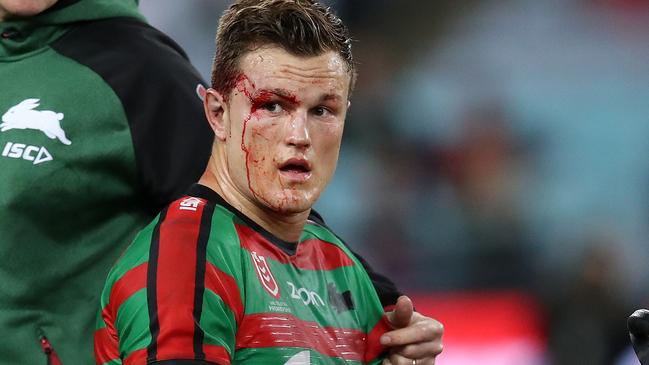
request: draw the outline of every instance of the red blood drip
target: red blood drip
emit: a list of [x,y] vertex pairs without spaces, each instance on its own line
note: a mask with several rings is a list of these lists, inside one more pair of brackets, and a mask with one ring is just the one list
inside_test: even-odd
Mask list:
[[242,74],[237,77],[237,90],[245,95],[251,101],[251,108],[250,112],[243,121],[243,125],[241,141],[241,148],[245,155],[246,175],[249,189],[255,197],[264,201],[270,206],[272,206],[270,202],[256,192],[252,187],[250,176],[250,150],[245,144],[245,136],[248,122],[249,122],[253,115],[258,109],[263,104],[270,100],[271,93],[265,93],[254,99],[251,92],[246,88],[245,81],[247,81],[254,90],[255,86],[254,83],[244,74]]
[[250,112],[243,121],[242,135],[241,140],[241,150],[245,153],[246,169],[246,173],[249,189],[253,195],[267,203],[270,206],[272,206],[270,202],[255,192],[251,185],[250,172],[250,150],[245,143],[245,138],[247,125],[250,120],[257,111],[261,107],[270,101],[274,97],[278,97],[296,106],[299,102],[296,96],[292,94],[284,95],[279,95],[270,91],[263,90],[254,94],[246,87],[245,82],[247,81],[253,90],[256,89],[255,84],[244,74],[240,74],[236,79],[236,86],[237,90],[247,97],[251,104]]

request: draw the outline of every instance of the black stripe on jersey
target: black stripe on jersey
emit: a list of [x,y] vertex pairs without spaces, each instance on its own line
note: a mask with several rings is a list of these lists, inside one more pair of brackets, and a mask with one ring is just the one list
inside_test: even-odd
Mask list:
[[157,340],[160,330],[159,326],[157,302],[157,270],[159,253],[160,237],[160,226],[165,219],[167,214],[168,207],[162,210],[157,223],[153,231],[149,254],[148,268],[147,273],[147,301],[150,323],[149,325],[151,337],[151,342],[147,348],[147,363],[156,361],[157,355]]
[[194,350],[195,358],[199,360],[205,359],[205,355],[203,351],[203,346],[204,333],[200,325],[200,321],[202,310],[203,299],[205,287],[206,251],[211,229],[212,216],[214,211],[214,205],[208,202],[203,209],[196,249],[196,275],[195,284],[194,307],[194,314],[193,312],[195,326],[194,329]]

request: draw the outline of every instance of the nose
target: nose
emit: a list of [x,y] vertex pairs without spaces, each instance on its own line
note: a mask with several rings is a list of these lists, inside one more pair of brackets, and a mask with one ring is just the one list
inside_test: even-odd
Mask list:
[[286,142],[288,145],[303,148],[309,147],[311,143],[307,122],[306,113],[296,112],[291,119],[288,124],[288,129],[286,138]]

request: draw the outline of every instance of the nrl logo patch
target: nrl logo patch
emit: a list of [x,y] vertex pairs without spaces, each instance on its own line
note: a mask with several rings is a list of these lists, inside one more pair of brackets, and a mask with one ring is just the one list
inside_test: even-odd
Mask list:
[[255,266],[257,275],[262,285],[268,293],[272,295],[274,298],[279,299],[280,295],[279,291],[279,287],[275,279],[265,258],[265,257],[258,255],[254,250],[251,253],[252,260]]

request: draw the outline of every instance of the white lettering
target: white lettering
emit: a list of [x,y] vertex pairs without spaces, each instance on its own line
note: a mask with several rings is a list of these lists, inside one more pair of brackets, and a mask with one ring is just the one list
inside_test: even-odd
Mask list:
[[191,198],[187,198],[180,202],[180,206],[179,209],[182,210],[187,210],[196,211],[198,207],[201,202],[200,199],[193,197],[189,197]]
[[34,152],[41,150],[37,147],[33,146],[27,146],[24,151],[22,155],[22,158],[29,161],[33,161],[35,160],[35,156],[32,156],[31,153]]
[[46,147],[41,147],[37,156],[33,163],[34,165],[53,160],[53,158],[51,154],[44,148]]
[[310,351],[306,350],[308,351],[302,351],[296,354],[289,359],[284,365],[309,365],[311,364],[311,360]]
[[18,159],[23,159],[30,162],[34,165],[53,160],[53,157],[45,147],[28,145],[20,143],[7,142],[2,152],[1,156],[8,157]]
[[9,152],[8,157],[15,158],[21,158],[23,151],[26,146],[25,144],[19,143],[14,143]]
[[302,287],[298,288],[291,282],[287,280],[287,283],[291,289],[291,298],[296,299],[302,301],[304,305],[308,305],[312,304],[316,306],[324,306],[325,304],[321,297],[315,292]]
[[12,142],[7,142],[4,149],[3,148],[2,156],[7,156],[8,153],[10,149],[13,144]]

